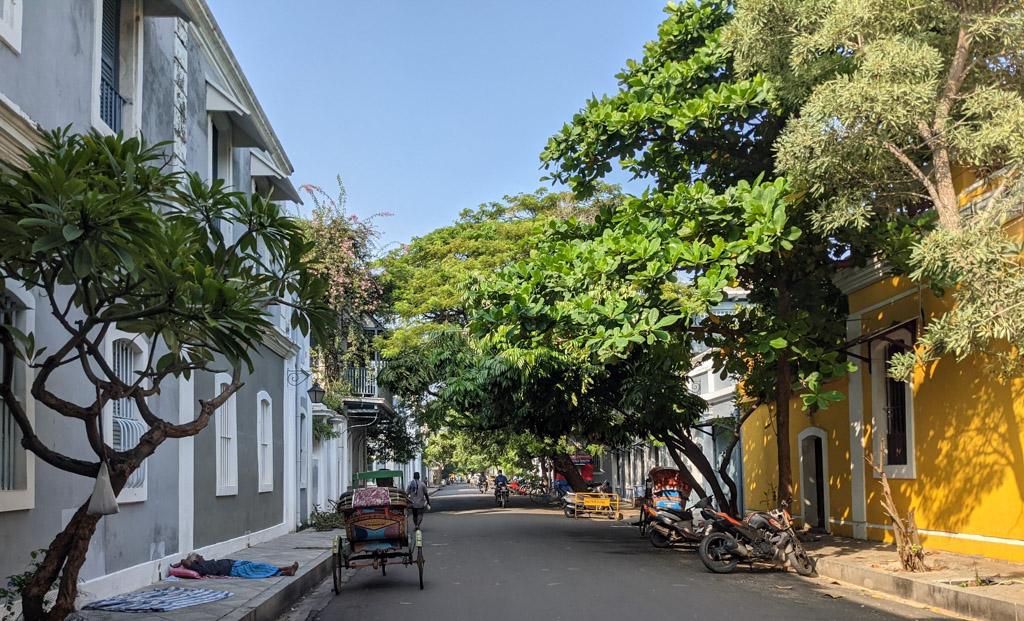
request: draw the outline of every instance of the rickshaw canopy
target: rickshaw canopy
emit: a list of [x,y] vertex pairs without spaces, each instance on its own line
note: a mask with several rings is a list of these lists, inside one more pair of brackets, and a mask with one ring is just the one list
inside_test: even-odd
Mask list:
[[392,470],[380,469],[380,470],[361,472],[356,473],[353,478],[356,484],[363,482],[372,481],[376,482],[382,479],[389,480],[399,479],[398,487],[401,487],[404,481],[404,473],[399,470]]

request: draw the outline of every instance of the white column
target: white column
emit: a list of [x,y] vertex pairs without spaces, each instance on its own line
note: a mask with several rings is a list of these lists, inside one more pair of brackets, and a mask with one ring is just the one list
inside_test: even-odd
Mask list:
[[296,505],[297,485],[297,473],[295,467],[297,448],[295,433],[296,425],[295,388],[289,380],[289,372],[294,369],[295,358],[293,357],[285,361],[282,380],[283,384],[283,432],[282,436],[283,448],[283,502],[284,520],[290,531],[295,530],[297,509]]
[[[194,458],[194,437],[186,437],[177,440],[179,468],[178,477],[178,541],[179,552],[186,553],[192,551],[194,546]],[[178,383],[179,412],[178,419],[181,424],[190,423],[195,417],[195,387],[193,374],[190,379],[179,378]]]
[[[859,360],[850,356],[849,360],[856,365],[856,371],[848,375],[848,388],[847,393],[849,412],[849,443],[851,459],[851,515],[853,526],[853,537],[860,539],[867,539],[864,443],[864,410],[862,384],[863,380],[863,363]],[[853,341],[861,336],[861,324],[859,315],[851,315],[847,324],[847,342]]]

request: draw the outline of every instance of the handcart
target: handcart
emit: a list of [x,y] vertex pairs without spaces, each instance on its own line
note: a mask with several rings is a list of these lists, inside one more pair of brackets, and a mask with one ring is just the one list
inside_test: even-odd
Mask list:
[[595,492],[576,492],[567,495],[565,516],[575,518],[595,515],[611,519],[624,519],[621,510],[621,499],[619,494]]
[[416,565],[419,573],[419,588],[424,589],[423,575],[424,561],[421,530],[413,528],[409,499],[402,487],[402,471],[380,470],[356,474],[356,482],[366,485],[370,482],[393,482],[396,478],[398,487],[384,486],[372,486],[358,487],[342,495],[338,502],[338,511],[344,516],[345,534],[335,538],[333,549],[333,574],[335,594],[339,593],[344,570],[362,567],[372,567],[379,570],[385,576],[388,563],[400,562],[404,566]]

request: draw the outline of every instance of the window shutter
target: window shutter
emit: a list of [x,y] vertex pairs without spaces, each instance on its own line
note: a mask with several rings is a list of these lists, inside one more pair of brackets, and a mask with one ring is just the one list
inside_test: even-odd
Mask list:
[[101,77],[116,88],[118,84],[118,69],[121,2],[120,0],[103,0],[101,47]]

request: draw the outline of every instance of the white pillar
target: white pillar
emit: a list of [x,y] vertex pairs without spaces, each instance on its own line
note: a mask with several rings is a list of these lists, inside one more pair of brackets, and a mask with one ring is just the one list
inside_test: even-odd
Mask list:
[[[853,537],[866,540],[867,533],[864,444],[864,411],[862,385],[863,379],[863,366],[860,360],[850,356],[849,360],[856,365],[856,371],[848,375],[848,386],[847,395],[849,411],[849,447],[851,459],[851,492],[852,500],[851,515],[853,526]],[[847,322],[847,342],[853,341],[861,336],[861,324],[859,315],[852,315]]]
[[[192,552],[194,545],[194,458],[194,437],[186,437],[177,440],[179,468],[178,477],[178,546],[181,553]],[[178,379],[178,391],[179,405],[178,420],[181,425],[195,420],[195,399],[194,374],[188,380],[183,377]]]
[[294,531],[298,525],[296,519],[297,513],[297,475],[295,464],[297,449],[297,441],[295,433],[296,425],[296,388],[289,380],[289,372],[294,370],[295,356],[285,361],[282,380],[283,384],[284,405],[282,409],[283,415],[282,437],[283,447],[283,502],[284,520],[290,531]]

